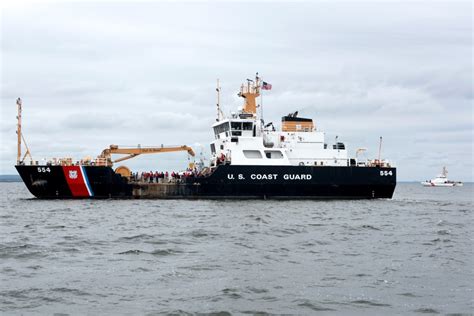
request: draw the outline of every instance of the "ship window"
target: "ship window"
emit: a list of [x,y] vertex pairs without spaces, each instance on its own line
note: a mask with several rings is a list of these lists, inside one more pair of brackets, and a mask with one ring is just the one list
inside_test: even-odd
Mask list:
[[229,126],[228,122],[221,124],[214,127],[214,131],[216,135],[222,133],[229,131]]
[[252,130],[253,126],[254,125],[250,122],[243,122],[243,130]]
[[283,153],[282,155],[281,151],[265,151],[265,154],[268,159],[282,159],[283,157]]
[[231,130],[242,130],[242,123],[240,122],[231,122]]
[[235,136],[241,136],[242,134],[242,132],[240,131],[232,131],[232,135]]
[[210,144],[211,149],[211,153],[214,154],[215,154],[216,150],[215,149],[215,144]]
[[223,150],[224,149],[224,145],[220,145],[220,149]]
[[262,155],[260,151],[256,150],[244,150],[243,153],[246,158],[251,159],[261,159],[262,157]]

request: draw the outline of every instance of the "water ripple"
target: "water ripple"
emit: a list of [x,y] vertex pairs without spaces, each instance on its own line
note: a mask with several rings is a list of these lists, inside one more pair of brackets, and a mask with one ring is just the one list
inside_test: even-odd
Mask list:
[[28,193],[22,183],[0,184],[3,194],[0,198],[0,314],[44,314],[67,313],[74,314],[217,315],[252,314],[256,315],[369,314],[471,314],[472,306],[474,251],[472,247],[473,204],[470,184],[455,190],[430,190],[414,184],[398,184],[394,200],[354,201],[215,201],[87,200],[55,201],[27,199]]

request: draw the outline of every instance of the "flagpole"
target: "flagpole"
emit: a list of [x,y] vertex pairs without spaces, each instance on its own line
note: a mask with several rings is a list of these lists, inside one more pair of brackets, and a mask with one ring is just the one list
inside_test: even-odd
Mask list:
[[221,117],[220,116],[220,92],[219,79],[217,79],[217,89],[216,87],[217,95],[217,121],[220,121]]
[[261,89],[260,84],[260,82],[263,82],[259,76],[258,78],[258,73],[257,71],[257,75],[256,75],[258,79],[257,81],[259,92],[260,90],[260,98],[261,96],[260,104],[261,120],[263,120],[263,89]]
[[263,121],[263,89],[261,89],[261,93],[260,95],[261,99],[260,103],[261,111],[261,118]]

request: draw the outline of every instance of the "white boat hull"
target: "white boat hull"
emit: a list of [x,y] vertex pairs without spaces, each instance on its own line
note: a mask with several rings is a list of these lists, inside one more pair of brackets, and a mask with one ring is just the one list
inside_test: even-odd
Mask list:
[[463,186],[463,184],[461,183],[440,183],[426,182],[422,182],[420,183],[424,186],[431,187],[450,187],[459,186]]

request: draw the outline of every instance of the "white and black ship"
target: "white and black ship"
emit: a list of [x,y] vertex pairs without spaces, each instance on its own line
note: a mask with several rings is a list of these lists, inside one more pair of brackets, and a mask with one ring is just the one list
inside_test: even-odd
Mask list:
[[[225,117],[220,109],[218,88],[217,120],[212,126],[214,140],[210,143],[211,151],[210,163],[206,166],[201,163],[191,164],[186,171],[174,174],[153,174],[144,176],[133,172],[125,166],[113,167],[115,163],[138,155],[183,150],[194,156],[193,150],[189,146],[171,147],[147,147],[125,148],[112,145],[94,159],[89,158],[76,161],[70,158],[54,159],[44,164],[40,164],[32,159],[28,160],[21,156],[21,101],[18,99],[18,161],[16,168],[31,193],[38,198],[185,198],[191,199],[208,198],[257,198],[356,199],[391,198],[396,185],[396,168],[384,159],[361,160],[356,157],[349,157],[345,144],[336,140],[332,145],[327,143],[324,132],[317,129],[312,119],[300,117],[297,112],[282,117],[281,127],[277,130],[273,124],[265,124],[258,113],[258,102],[261,90],[272,88],[258,77],[241,86],[239,94],[245,102],[239,111]],[[122,158],[112,160],[113,154],[128,154]]]
[[447,176],[448,172],[446,167],[443,167],[441,174],[439,174],[436,178],[429,180],[427,180],[420,183],[424,186],[431,187],[446,187],[463,186],[463,183],[459,181],[455,181],[449,180]]

